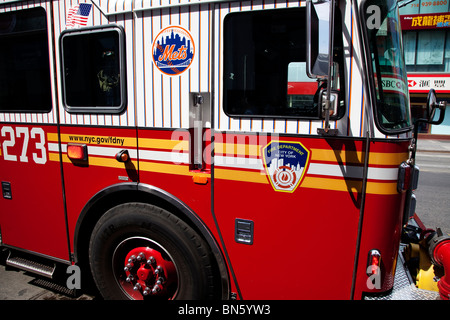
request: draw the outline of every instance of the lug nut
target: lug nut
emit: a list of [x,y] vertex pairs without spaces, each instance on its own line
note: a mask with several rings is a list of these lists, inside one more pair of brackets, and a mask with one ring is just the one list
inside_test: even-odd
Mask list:
[[145,260],[145,254],[142,252],[140,252],[137,257],[136,259],[139,261],[144,260]]
[[136,284],[133,289],[133,290],[137,291],[141,289],[141,285],[138,283],[136,283]]
[[162,274],[163,272],[163,270],[161,266],[157,266],[157,267],[154,272],[156,274]]
[[145,296],[149,295],[151,293],[151,289],[148,287],[146,287],[143,292],[142,294]]
[[132,264],[134,263],[129,263],[125,266],[124,271],[128,271],[132,269],[134,265]]
[[154,264],[155,262],[156,264],[156,261],[154,257],[152,256],[151,255],[147,261],[147,264],[150,265]]
[[159,277],[156,282],[156,284],[160,285],[164,283],[165,281],[166,280],[162,277]]
[[160,291],[160,287],[157,285],[155,285],[152,290],[152,293],[155,294]]

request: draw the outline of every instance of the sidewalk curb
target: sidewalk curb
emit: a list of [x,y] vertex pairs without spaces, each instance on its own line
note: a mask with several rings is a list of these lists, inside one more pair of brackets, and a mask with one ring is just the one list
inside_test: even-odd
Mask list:
[[450,135],[440,134],[435,134],[419,133],[418,138],[419,142],[421,140],[450,140]]

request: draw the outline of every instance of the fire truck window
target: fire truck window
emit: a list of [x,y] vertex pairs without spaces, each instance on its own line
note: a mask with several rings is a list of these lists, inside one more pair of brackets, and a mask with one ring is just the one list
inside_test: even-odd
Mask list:
[[43,8],[28,9],[0,14],[0,111],[21,112],[48,112],[52,109],[51,78],[50,73],[46,13]]
[[309,79],[306,73],[306,8],[290,8],[259,11],[232,13],[225,18],[224,29],[224,110],[229,116],[246,117],[291,117],[318,118],[318,110],[317,103],[313,104],[313,98],[318,88],[318,84],[315,80]]
[[122,71],[124,66],[122,49],[123,45],[123,38],[118,30],[115,29],[103,30],[92,30],[81,32],[74,31],[63,34],[61,42],[62,50],[62,63],[64,72],[63,76],[64,84],[63,88],[64,92],[64,103],[68,112],[103,113],[117,113],[122,111],[125,105],[124,75]]
[[[398,11],[398,4],[396,0],[365,0],[363,3],[363,12],[367,13],[362,22],[367,23],[370,10],[365,10],[371,6],[380,8],[379,27],[368,27],[364,28],[368,42],[371,65],[369,65],[374,75],[369,79],[375,90],[376,108],[376,123],[381,132],[388,134],[394,134],[410,130],[411,126],[411,122],[407,76],[402,44],[400,19]],[[432,64],[431,59],[428,63]]]

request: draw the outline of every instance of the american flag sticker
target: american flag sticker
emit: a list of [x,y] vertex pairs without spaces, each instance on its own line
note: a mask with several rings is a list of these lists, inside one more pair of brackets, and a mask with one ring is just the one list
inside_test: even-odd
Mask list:
[[69,28],[73,28],[86,26],[87,24],[90,12],[91,12],[92,4],[81,3],[73,6],[69,9],[66,21],[66,27]]

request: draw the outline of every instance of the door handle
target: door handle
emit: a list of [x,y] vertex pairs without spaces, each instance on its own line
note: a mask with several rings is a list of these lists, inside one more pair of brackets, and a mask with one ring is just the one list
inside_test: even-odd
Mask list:
[[190,92],[191,98],[189,118],[190,136],[190,170],[205,170],[205,159],[203,159],[204,151],[206,144],[203,138],[205,129],[211,127],[210,94],[209,92]]

